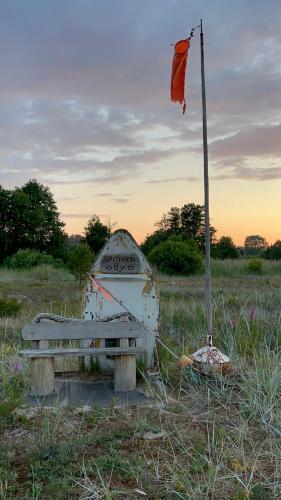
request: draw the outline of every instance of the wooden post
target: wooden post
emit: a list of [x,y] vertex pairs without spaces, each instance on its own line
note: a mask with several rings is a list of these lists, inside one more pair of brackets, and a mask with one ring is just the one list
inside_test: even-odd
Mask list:
[[115,356],[114,382],[114,390],[122,392],[132,391],[136,389],[136,355],[125,355],[121,356]]
[[[121,355],[114,357],[114,388],[115,392],[125,392],[132,391],[136,389],[136,355]],[[120,339],[120,347],[128,347],[129,345],[128,339]]]
[[[54,392],[54,358],[50,357],[45,358],[31,358],[31,395],[40,396],[45,396],[53,392]],[[38,342],[38,348],[41,349],[48,348],[48,341],[43,340]]]
[[46,396],[54,391],[54,358],[50,357],[44,358],[31,358],[31,394],[38,396]]

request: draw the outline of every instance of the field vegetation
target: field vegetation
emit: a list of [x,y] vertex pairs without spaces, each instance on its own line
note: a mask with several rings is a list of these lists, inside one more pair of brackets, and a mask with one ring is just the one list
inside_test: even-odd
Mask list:
[[[28,270],[0,269],[0,299],[6,301],[15,301],[21,306],[0,316],[0,498],[43,499],[101,498],[139,499],[243,499],[267,500],[281,497],[281,381],[280,358],[281,334],[281,262],[263,261],[260,272],[251,271],[245,259],[233,261],[213,261],[215,344],[231,358],[231,372],[226,376],[203,377],[191,368],[182,369],[165,349],[159,348],[160,371],[167,388],[167,394],[157,393],[150,407],[119,408],[114,405],[107,409],[97,409],[89,413],[81,409],[22,410],[22,405],[28,386],[28,364],[18,357],[18,352],[23,346],[20,333],[22,326],[39,312],[50,312],[77,317],[81,316],[83,289],[68,270],[44,264]],[[161,338],[177,355],[190,354],[203,344],[205,332],[203,286],[204,276],[174,277],[158,274],[157,279],[160,292],[161,316]]]

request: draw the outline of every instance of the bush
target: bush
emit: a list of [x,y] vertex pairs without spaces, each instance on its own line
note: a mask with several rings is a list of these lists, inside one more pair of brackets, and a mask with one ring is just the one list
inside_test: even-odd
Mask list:
[[252,259],[248,262],[247,267],[248,271],[252,272],[250,273],[261,274],[262,270],[262,263],[261,259]]
[[153,234],[146,236],[146,237],[144,241],[141,245],[141,249],[143,253],[147,256],[153,249],[161,243],[168,240],[170,235],[169,235],[167,231],[162,230],[158,230],[153,233]]
[[90,270],[90,267],[94,258],[94,255],[90,248],[88,244],[84,243],[80,243],[69,251],[68,258],[68,265],[70,269],[76,276],[79,280],[80,285],[84,276],[86,279],[86,272]]
[[[70,283],[74,283],[75,279],[68,269],[64,267],[56,268],[52,265],[42,264],[42,265],[34,267],[29,270],[25,270],[25,281],[40,282],[44,281],[47,282],[53,282],[60,283],[65,282]],[[19,275],[16,275],[16,279],[20,279]]]
[[0,297],[0,317],[11,316],[17,315],[19,311],[20,311],[22,306],[21,305],[17,300],[16,298],[12,298],[10,299],[6,297],[2,297],[1,299]]
[[60,259],[54,259],[52,256],[40,251],[28,249],[22,249],[17,252],[11,256],[7,257],[2,265],[10,269],[29,269],[41,265],[51,265],[55,267],[60,267],[64,265]]
[[278,239],[275,243],[265,250],[263,254],[263,258],[268,259],[276,260],[280,260],[281,258],[281,241],[279,240]]
[[197,243],[193,240],[189,240],[183,241],[178,238],[172,238],[158,245],[149,253],[148,258],[151,262],[157,266],[158,270],[164,273],[172,275],[172,274],[187,275],[198,272],[202,267],[202,255],[199,250]]
[[237,248],[234,243],[231,237],[226,236],[222,236],[218,242],[213,245],[211,251],[213,259],[214,258],[223,260],[226,259],[236,259],[239,257],[239,253]]

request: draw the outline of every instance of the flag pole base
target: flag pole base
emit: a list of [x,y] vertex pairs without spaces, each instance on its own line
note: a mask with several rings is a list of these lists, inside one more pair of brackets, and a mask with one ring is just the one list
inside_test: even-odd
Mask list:
[[206,345],[191,355],[194,365],[200,371],[206,374],[210,374],[212,371],[219,372],[223,374],[229,371],[230,367],[230,359],[224,354],[220,351],[214,346]]

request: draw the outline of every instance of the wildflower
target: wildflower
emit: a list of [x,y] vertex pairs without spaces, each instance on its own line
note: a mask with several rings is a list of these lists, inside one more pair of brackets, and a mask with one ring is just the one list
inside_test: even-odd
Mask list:
[[250,320],[252,321],[256,320],[257,315],[255,306],[252,306],[250,310]]
[[23,370],[22,364],[18,360],[13,362],[11,367],[15,374],[21,374]]
[[233,330],[235,330],[237,326],[237,320],[233,320],[235,319],[231,320],[231,326]]

